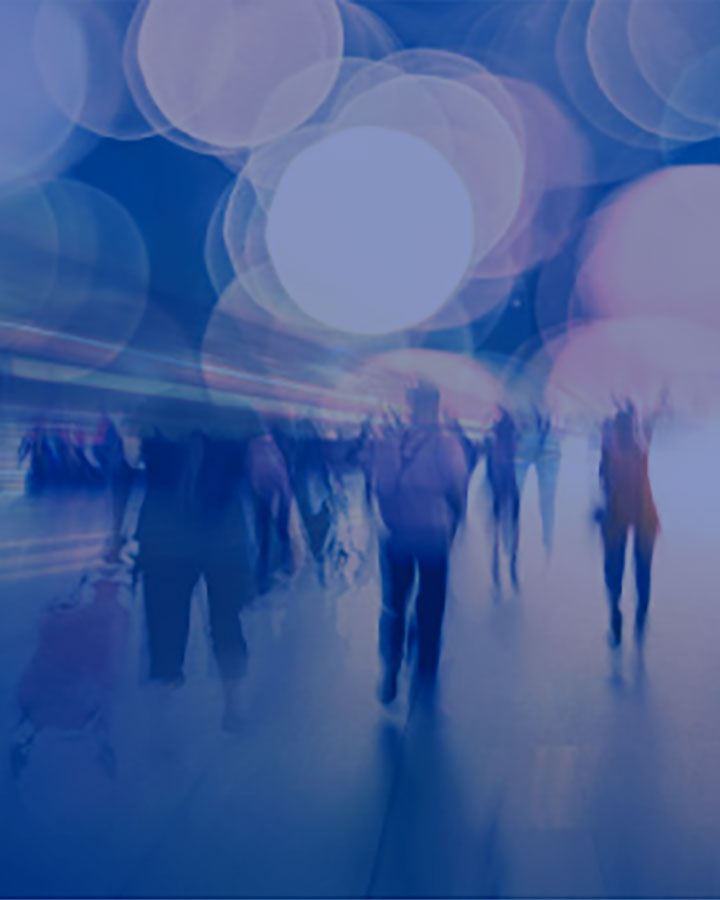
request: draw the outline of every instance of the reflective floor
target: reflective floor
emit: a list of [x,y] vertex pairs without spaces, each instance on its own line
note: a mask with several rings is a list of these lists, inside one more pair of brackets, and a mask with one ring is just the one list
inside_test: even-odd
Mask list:
[[[455,548],[439,690],[434,706],[410,702],[406,682],[394,707],[386,711],[376,700],[378,588],[376,564],[368,562],[351,588],[335,579],[324,592],[308,570],[244,614],[251,659],[246,686],[246,728],[240,735],[220,731],[221,698],[206,639],[202,590],[195,602],[185,687],[172,693],[142,684],[143,627],[140,592],[131,601],[131,630],[110,727],[118,768],[112,779],[97,762],[91,736],[41,732],[22,775],[14,779],[5,753],[0,776],[0,894],[66,896],[704,896],[720,894],[720,669],[717,576],[720,571],[720,486],[713,485],[716,434],[659,435],[650,470],[664,526],[654,563],[649,635],[643,660],[628,641],[619,654],[605,644],[606,616],[599,541],[590,517],[598,456],[582,439],[566,440],[560,475],[554,553],[548,564],[542,550],[537,482],[531,473],[522,500],[520,594],[491,592],[480,470],[472,483],[470,519]],[[107,525],[107,499],[72,496],[34,500],[7,491],[0,499],[0,723],[6,747],[15,724],[14,691],[35,645],[39,615],[53,596],[70,590],[98,558]],[[629,570],[623,608],[631,614],[634,601]],[[356,502],[356,534],[367,534]]]

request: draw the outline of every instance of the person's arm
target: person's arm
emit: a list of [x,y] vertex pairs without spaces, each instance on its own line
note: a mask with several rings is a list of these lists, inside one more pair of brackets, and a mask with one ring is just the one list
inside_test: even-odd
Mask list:
[[117,561],[124,542],[122,528],[129,500],[141,461],[141,438],[136,429],[128,426],[118,428],[118,444],[111,449],[109,460],[109,476],[111,496],[111,532],[106,559],[110,561]]
[[464,517],[466,505],[468,484],[468,465],[466,455],[460,440],[455,435],[446,435],[440,446],[446,485],[445,493],[453,514],[454,526],[457,527]]
[[603,427],[600,459],[598,471],[599,478],[602,491],[605,498],[609,495],[610,461],[610,451],[611,433],[609,424],[607,422]]

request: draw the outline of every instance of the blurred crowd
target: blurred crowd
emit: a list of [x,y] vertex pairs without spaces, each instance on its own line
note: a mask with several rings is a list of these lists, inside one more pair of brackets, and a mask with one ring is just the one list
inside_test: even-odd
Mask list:
[[[235,410],[222,423],[215,411],[206,421],[180,406],[149,405],[130,416],[102,416],[90,437],[83,430],[37,424],[23,437],[18,456],[27,463],[27,491],[34,493],[61,488],[106,489],[111,497],[112,521],[105,562],[132,566],[142,588],[151,679],[175,688],[182,683],[193,591],[202,578],[206,586],[212,647],[224,690],[224,727],[231,731],[242,725],[240,694],[248,653],[242,625],[242,608],[278,586],[288,587],[299,570],[310,570],[324,589],[332,578],[358,581],[378,558],[381,581],[378,697],[384,705],[394,702],[403,665],[409,666],[417,696],[432,695],[441,654],[450,550],[466,516],[470,479],[482,460],[492,552],[492,579],[499,596],[505,567],[512,587],[519,590],[520,505],[529,469],[537,471],[544,548],[549,558],[552,550],[561,438],[546,411],[530,406],[521,414],[500,407],[483,435],[470,437],[459,423],[441,415],[439,390],[422,380],[407,390],[407,413],[333,428],[309,419],[264,419],[249,409]],[[648,475],[648,452],[653,426],[628,401],[603,423],[598,477],[602,500],[594,514],[604,551],[604,574],[609,603],[609,643],[616,648],[622,640],[621,593],[626,544],[632,532],[637,587],[636,640],[641,647],[649,605],[652,552],[659,526]],[[370,532],[357,528],[357,516],[373,524]],[[136,515],[128,515],[131,495],[138,498]]]
[[50,490],[69,488],[102,488],[109,484],[113,468],[122,449],[120,437],[110,417],[102,416],[94,430],[89,431],[86,427],[70,425],[66,423],[50,424],[41,420],[28,429],[21,441],[18,450],[18,462],[26,467],[26,489],[29,494],[37,494]]

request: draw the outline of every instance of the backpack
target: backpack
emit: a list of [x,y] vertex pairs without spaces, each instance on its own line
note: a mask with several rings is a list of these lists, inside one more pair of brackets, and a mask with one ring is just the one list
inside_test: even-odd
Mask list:
[[383,520],[390,531],[400,533],[433,534],[437,540],[451,538],[457,525],[457,513],[451,508],[446,477],[439,453],[440,439],[448,432],[438,427],[408,428],[385,439],[379,446],[375,477],[376,491]]

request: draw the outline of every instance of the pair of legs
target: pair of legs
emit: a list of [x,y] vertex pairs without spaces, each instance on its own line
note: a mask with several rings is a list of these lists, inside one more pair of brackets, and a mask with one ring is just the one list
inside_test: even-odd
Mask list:
[[[604,545],[604,573],[610,606],[610,639],[612,644],[619,645],[622,638],[622,614],[620,608],[628,532],[628,527],[610,530],[606,527],[603,535]],[[639,644],[643,640],[650,597],[651,566],[654,543],[654,535],[646,535],[634,529],[634,558],[637,601],[635,624],[635,633]]]
[[381,699],[389,703],[395,696],[398,674],[403,661],[406,637],[406,612],[417,565],[419,576],[419,587],[416,602],[417,646],[417,669],[420,676],[429,681],[434,681],[439,663],[442,624],[445,610],[448,563],[448,552],[446,548],[430,548],[426,550],[412,550],[395,537],[383,541],[380,549],[383,584],[383,599],[379,627],[379,652],[385,669],[385,678]]
[[270,588],[271,572],[271,550],[273,531],[277,536],[280,548],[281,564],[286,572],[290,572],[292,565],[292,552],[289,528],[290,506],[288,498],[279,491],[270,496],[256,496],[255,501],[255,526],[258,554],[256,572],[257,585],[260,593],[264,593]]
[[539,501],[541,517],[543,544],[548,560],[551,554],[553,543],[555,516],[555,506],[560,459],[559,453],[541,453],[538,457],[532,460],[524,460],[516,463],[516,475],[519,496],[521,496],[528,473],[531,466],[535,467],[537,474]]
[[244,593],[248,590],[247,572],[242,549],[234,548],[204,559],[188,556],[147,556],[141,550],[145,609],[148,634],[151,679],[169,684],[181,684],[183,679],[183,666],[189,631],[191,597],[200,576],[206,578],[212,646],[224,688],[226,705],[224,724],[231,729],[237,716],[238,686],[247,668],[247,648],[239,617]]
[[333,513],[329,502],[325,500],[317,512],[313,512],[309,506],[301,510],[308,539],[308,544],[315,563],[319,581],[323,586],[325,583],[325,553],[329,542],[332,538],[330,533],[333,525]]
[[492,562],[493,580],[496,587],[500,585],[500,571],[499,552],[501,536],[510,560],[510,575],[514,587],[518,587],[517,566],[517,560],[519,541],[519,492],[513,493],[501,496],[495,493],[493,497],[493,553]]
[[124,542],[123,527],[129,499],[135,479],[135,471],[122,459],[114,468],[112,473],[111,484],[112,534],[106,557],[108,561],[117,561],[120,557],[120,551]]

